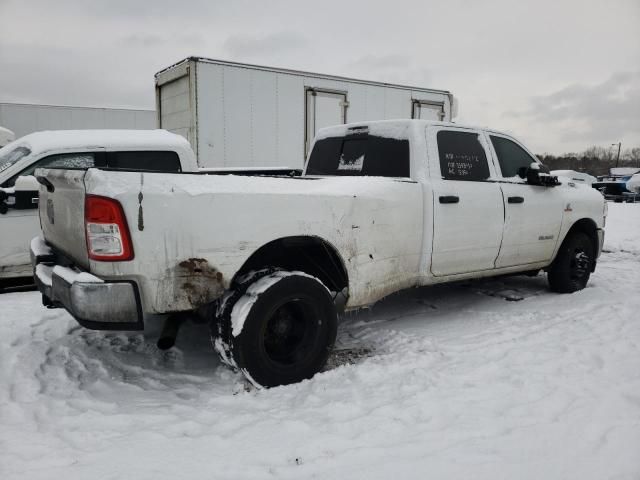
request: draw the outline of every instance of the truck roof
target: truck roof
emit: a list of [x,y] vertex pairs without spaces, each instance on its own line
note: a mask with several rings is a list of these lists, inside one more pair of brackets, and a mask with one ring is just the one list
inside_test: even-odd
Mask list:
[[504,133],[495,130],[482,127],[443,121],[412,119],[393,119],[389,120],[367,121],[336,125],[322,128],[317,133],[316,138],[321,138],[329,136],[342,136],[346,134],[348,130],[356,130],[360,127],[368,127],[369,131],[383,137],[398,138],[407,138],[407,131],[411,128],[426,128],[428,125],[478,129],[500,134]]
[[17,140],[16,144],[28,145],[32,151],[44,151],[56,149],[76,149],[102,147],[109,149],[131,149],[138,150],[142,149],[159,150],[190,150],[190,145],[184,137],[161,129],[151,130],[112,130],[108,129],[92,130],[63,130],[35,132],[24,136]]

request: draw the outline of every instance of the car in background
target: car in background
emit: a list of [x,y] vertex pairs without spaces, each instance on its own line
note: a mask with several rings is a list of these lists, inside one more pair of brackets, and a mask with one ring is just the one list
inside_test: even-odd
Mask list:
[[571,181],[585,184],[590,185],[597,181],[597,178],[584,172],[580,172],[572,170],[554,170],[549,173],[562,179],[563,178]]
[[626,185],[628,190],[637,194],[640,194],[640,173],[635,173],[637,174],[632,175],[630,179],[628,180]]
[[[598,181],[591,185],[601,192],[607,200],[612,200],[619,203],[624,202],[630,203],[640,201],[640,193],[635,187],[637,180],[637,175],[640,174],[640,168],[636,167],[621,167],[617,168],[611,168],[608,176],[598,177]],[[629,185],[630,180],[631,182],[631,189]],[[636,177],[632,182],[632,177]]]

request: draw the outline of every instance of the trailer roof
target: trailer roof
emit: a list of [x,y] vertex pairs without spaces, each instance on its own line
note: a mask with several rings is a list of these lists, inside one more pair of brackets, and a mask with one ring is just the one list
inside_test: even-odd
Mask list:
[[156,82],[158,76],[168,71],[189,61],[207,63],[226,66],[273,72],[291,75],[312,77],[335,81],[339,81],[394,88],[426,92],[438,93],[450,95],[450,91],[446,90],[412,86],[360,79],[348,77],[318,73],[275,67],[243,63],[214,59],[203,57],[191,56],[177,62],[161,70],[155,74]]

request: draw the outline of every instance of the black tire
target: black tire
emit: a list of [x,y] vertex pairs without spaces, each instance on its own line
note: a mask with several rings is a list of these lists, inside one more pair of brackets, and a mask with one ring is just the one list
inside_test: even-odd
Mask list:
[[337,328],[337,312],[330,293],[320,281],[301,272],[262,271],[240,284],[236,292],[229,294],[219,308],[211,329],[214,346],[224,362],[240,370],[250,382],[257,386],[270,387],[295,383],[312,377],[324,366],[335,341]]
[[570,293],[584,289],[588,281],[596,259],[596,250],[592,241],[589,236],[581,232],[575,232],[568,235],[562,244],[554,261],[548,271],[548,282],[552,291],[560,293]]

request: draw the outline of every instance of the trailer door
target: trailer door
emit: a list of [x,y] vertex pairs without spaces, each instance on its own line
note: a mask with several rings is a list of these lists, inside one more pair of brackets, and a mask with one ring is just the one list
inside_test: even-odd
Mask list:
[[157,87],[159,90],[159,127],[174,133],[181,135],[191,142],[195,150],[195,139],[190,138],[191,126],[190,79],[188,74]]
[[324,127],[346,123],[346,110],[348,105],[346,92],[331,91],[312,88],[307,88],[306,93],[305,126],[305,159],[312,142],[318,130]]
[[433,120],[440,121],[445,118],[444,103],[440,102],[413,100],[412,117],[414,119]]

